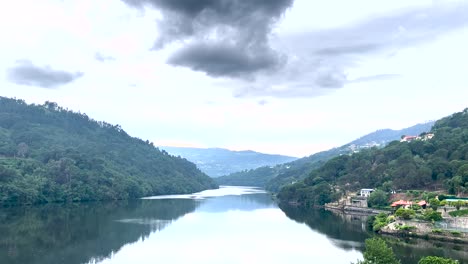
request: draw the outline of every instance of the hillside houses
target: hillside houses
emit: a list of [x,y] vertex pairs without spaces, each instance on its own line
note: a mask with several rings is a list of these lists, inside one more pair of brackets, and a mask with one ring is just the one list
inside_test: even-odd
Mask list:
[[431,139],[435,136],[434,135],[433,133],[424,133],[426,134],[422,134],[419,136],[402,136],[400,142],[410,142],[416,140],[426,141]]

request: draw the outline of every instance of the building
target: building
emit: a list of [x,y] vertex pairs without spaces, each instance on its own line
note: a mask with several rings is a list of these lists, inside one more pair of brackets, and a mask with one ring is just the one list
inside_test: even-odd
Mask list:
[[369,197],[370,195],[374,190],[375,189],[361,189],[360,192],[360,196],[363,197]]
[[401,138],[400,142],[410,142],[419,138],[416,136],[405,136]]

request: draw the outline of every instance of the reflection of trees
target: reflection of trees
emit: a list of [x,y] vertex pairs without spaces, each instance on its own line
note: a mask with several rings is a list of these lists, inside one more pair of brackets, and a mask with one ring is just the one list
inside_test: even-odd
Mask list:
[[0,263],[26,264],[31,263],[65,263],[70,264],[87,262],[92,259],[102,259],[117,251],[124,245],[149,236],[152,232],[163,229],[174,220],[196,209],[197,203],[192,200],[144,200],[142,201],[122,201],[110,203],[95,203],[62,205],[64,204],[50,204],[34,207],[3,208],[0,212]]
[[[299,223],[305,223],[313,230],[321,233],[325,235],[331,240],[334,245],[344,249],[356,249],[362,252],[364,251],[364,240],[372,235],[364,230],[362,224],[365,223],[365,217],[353,216],[329,211],[310,208],[296,207],[283,204],[280,204],[280,208],[284,211],[289,218]],[[408,264],[417,263],[421,257],[432,255],[456,259],[460,260],[460,263],[468,263],[468,246],[420,239],[400,239],[392,237],[385,237],[386,242],[391,245],[398,259],[400,259],[402,264]]]
[[370,236],[370,234],[362,230],[362,226],[363,222],[361,218],[348,218],[343,215],[339,215],[329,211],[310,208],[297,207],[280,204],[280,208],[284,211],[289,218],[299,223],[305,223],[312,229],[325,235],[337,246],[346,250],[353,249],[357,249],[363,252],[364,246],[363,241]]
[[391,245],[396,255],[402,260],[402,264],[408,264],[417,263],[421,257],[426,256],[438,256],[460,260],[460,263],[468,263],[468,246],[461,244],[456,244],[445,242],[435,241],[420,239],[409,238],[403,239],[399,239],[392,237],[386,237],[386,240],[389,245]]

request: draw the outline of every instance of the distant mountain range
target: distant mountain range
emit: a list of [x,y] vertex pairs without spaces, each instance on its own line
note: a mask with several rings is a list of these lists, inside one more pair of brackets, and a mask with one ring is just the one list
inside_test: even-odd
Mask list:
[[288,162],[298,159],[294,157],[278,155],[265,154],[249,150],[245,151],[232,151],[227,149],[217,148],[198,148],[170,147],[162,146],[158,147],[168,152],[169,154],[182,157],[196,164],[201,171],[212,177],[218,177],[232,173],[245,170],[253,169],[264,166],[270,166]]
[[236,185],[257,186],[266,188],[267,190],[276,192],[283,186],[305,178],[313,169],[316,169],[332,158],[341,155],[345,155],[358,152],[361,150],[376,147],[380,148],[385,146],[392,141],[400,139],[402,135],[418,135],[424,132],[430,131],[435,122],[428,122],[400,130],[385,129],[376,131],[353,141],[340,147],[331,149],[326,151],[319,152],[310,156],[299,159],[286,163],[274,166],[265,166],[255,169],[238,172],[215,179],[219,184],[226,185]]

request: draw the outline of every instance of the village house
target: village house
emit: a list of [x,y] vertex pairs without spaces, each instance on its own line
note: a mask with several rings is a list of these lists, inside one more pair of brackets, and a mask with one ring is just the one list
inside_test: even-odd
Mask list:
[[370,195],[374,190],[375,189],[361,189],[360,192],[360,196],[363,197],[369,197]]

